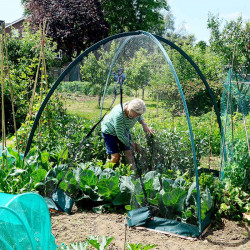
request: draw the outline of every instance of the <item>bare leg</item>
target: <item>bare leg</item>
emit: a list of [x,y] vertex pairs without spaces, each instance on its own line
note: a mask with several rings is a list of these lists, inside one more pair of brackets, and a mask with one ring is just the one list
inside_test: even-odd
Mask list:
[[120,159],[120,154],[118,153],[113,153],[115,154],[111,154],[111,158],[110,162],[113,163],[118,163]]
[[131,169],[134,170],[136,166],[135,165],[135,164],[131,150],[127,150],[125,151],[124,152],[125,156],[128,162],[128,164],[132,165],[131,166]]

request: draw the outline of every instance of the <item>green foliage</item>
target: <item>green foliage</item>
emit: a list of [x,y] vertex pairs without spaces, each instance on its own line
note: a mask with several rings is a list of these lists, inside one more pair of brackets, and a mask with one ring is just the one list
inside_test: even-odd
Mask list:
[[[225,150],[227,157],[227,161],[223,162],[224,178],[230,180],[231,184],[235,187],[240,187],[244,192],[249,192],[249,186],[248,184],[250,180],[250,174],[249,170],[250,162],[249,152],[245,127],[244,123],[249,124],[250,119],[250,115],[247,115],[244,122],[242,113],[235,112],[233,116],[228,115],[228,124],[225,137]],[[231,126],[233,120],[233,135],[232,132],[232,128]],[[248,134],[250,134],[250,128],[247,129]],[[225,116],[222,117],[225,118]]]
[[[112,169],[101,168],[92,163],[82,164],[67,174],[65,179],[59,186],[75,199],[78,207],[93,207],[102,205],[101,211],[110,210],[114,206],[125,206],[129,209],[133,209],[144,205],[144,198],[139,179],[136,179],[132,176],[120,176]],[[54,154],[53,158],[49,157],[47,152],[41,152],[35,148],[31,150],[27,158],[23,161],[22,157],[9,147],[9,155],[7,158],[7,167],[0,171],[2,181],[0,187],[0,191],[8,193],[21,193],[27,191],[37,191],[43,195],[49,195],[54,189],[58,181],[64,173],[66,165],[58,165],[53,167],[56,163],[55,159],[59,159],[63,152],[59,152],[57,156]],[[146,174],[143,178],[146,191],[150,204],[159,208],[155,211],[155,215],[175,219],[180,219],[185,222],[197,224],[196,182],[190,182],[185,175],[177,178],[167,171],[163,175],[154,171]],[[208,211],[212,208],[214,199],[216,198],[217,219],[222,216],[235,219],[240,219],[243,212],[247,211],[247,205],[249,201],[249,195],[240,188],[233,186],[229,180],[221,183],[211,175],[207,175],[203,173],[200,177],[201,205],[202,219],[204,219]],[[3,155],[4,163],[6,163],[6,154]]]
[[66,246],[64,243],[57,249],[66,250],[72,250],[70,249],[77,250],[85,250],[90,249],[87,247],[91,245],[91,246],[98,250],[103,250],[107,248],[110,244],[114,238],[115,237],[104,236],[103,235],[99,241],[99,236],[92,236],[92,235],[88,237],[85,242],[81,242],[73,243]]
[[[52,152],[61,145],[65,145],[68,138],[64,138],[68,134],[69,138],[70,131],[68,126],[70,126],[71,116],[66,116],[66,110],[61,99],[58,95],[54,95],[50,100],[47,105],[40,119],[38,127],[32,141],[33,145],[38,145],[41,150],[45,150]],[[29,133],[33,125],[36,113],[40,107],[40,97],[38,97],[35,102],[32,115],[29,117],[22,123],[20,128],[17,133],[18,139],[20,146],[21,151],[24,151],[25,149]],[[74,119],[75,123],[74,125],[75,127],[79,126],[76,119]],[[58,145],[58,141],[60,141],[60,145]],[[72,130],[74,128],[71,126]]]
[[103,9],[104,13],[104,17],[110,25],[110,33],[111,35],[124,32],[139,30],[143,30],[159,34],[162,34],[164,27],[164,23],[163,16],[159,11],[166,10],[170,10],[166,0],[159,0],[155,1],[149,0],[144,1],[140,0],[135,2],[129,1],[126,2],[121,0],[117,1],[101,1],[101,5]]
[[[99,88],[96,86],[95,86],[90,82],[72,81],[74,82],[61,82],[57,89],[60,93],[69,95],[70,93],[78,95],[78,94],[82,95],[81,94],[88,96],[95,96],[99,94]],[[106,91],[106,95],[114,95],[114,90],[116,83],[111,82],[108,86]],[[123,93],[128,96],[132,95],[131,94],[131,90],[129,86],[125,85],[123,85]],[[119,95],[119,91],[117,88],[117,95]],[[120,86],[116,87],[119,88],[119,87]]]
[[[183,58],[183,56],[176,51],[164,46],[172,62],[182,87],[190,115],[200,115],[211,110],[212,104],[211,100],[201,79],[189,62]],[[181,47],[187,54],[198,66],[210,86],[217,102],[219,101],[220,96],[222,89],[221,85],[218,84],[221,80],[223,68],[222,58],[214,52],[208,47],[202,50],[199,46],[195,46],[184,44]],[[172,113],[177,116],[179,112],[183,113],[183,106],[177,85],[168,66],[163,66],[166,68],[157,80],[159,85],[166,88],[161,92],[160,97],[166,105],[167,108],[173,110]]]
[[34,149],[30,153],[30,157],[27,161],[23,159],[23,156],[18,154],[16,151],[9,147],[2,155],[0,158],[0,163],[4,162],[4,168],[0,169],[1,180],[0,189],[1,192],[16,194],[35,190],[35,185],[38,183],[43,181],[47,173],[48,167],[48,161],[44,160],[46,157],[47,153],[45,152],[39,154],[34,157]]
[[89,242],[76,242],[78,243],[73,243],[66,246],[63,242],[62,245],[57,248],[57,249],[62,250],[87,250],[89,244],[87,243]]
[[138,91],[139,87],[140,88],[144,89],[147,85],[149,81],[151,73],[150,71],[151,67],[151,61],[147,50],[143,48],[140,48],[131,59],[127,62],[126,61],[125,68],[126,82],[128,82],[128,86],[132,89]]
[[103,179],[100,180],[97,186],[98,188],[99,193],[105,198],[108,200],[114,198],[119,192],[120,191],[119,186],[119,178],[117,175],[108,179],[103,178]]
[[221,19],[217,16],[210,14],[208,20],[208,27],[211,31],[211,35],[210,42],[212,50],[222,56],[224,61],[224,65],[231,65],[235,46],[236,50],[234,55],[233,70],[239,73],[245,74],[250,71],[249,43],[250,25],[249,21],[244,22],[242,17],[240,16],[235,20],[228,21],[223,23],[223,19]]
[[[95,207],[95,211],[115,210],[122,206],[130,205],[130,210],[144,205],[145,202],[139,178],[133,176],[121,176],[115,171],[104,166],[98,166],[92,162],[76,165],[73,169],[68,172],[65,178],[60,185],[60,188],[67,192],[76,202],[77,206],[82,208]],[[45,151],[41,151],[35,148],[32,149],[29,154],[24,160],[13,150],[9,148],[9,156],[3,155],[4,165],[7,160],[7,167],[0,171],[2,181],[0,187],[0,191],[10,193],[21,193],[27,191],[36,191],[45,196],[50,196],[68,166],[56,160],[65,153],[62,151],[52,157]],[[186,178],[186,176],[170,179],[167,172],[164,174],[160,174],[154,170],[146,174],[143,179],[147,195],[151,204],[160,208],[156,215],[173,219],[181,218],[195,224],[197,218],[195,193],[192,191],[196,188]],[[211,209],[212,203],[212,198],[209,194],[209,190],[207,188],[201,192],[202,205],[202,218],[204,218],[207,212]],[[184,211],[188,210],[193,212],[189,215]]]
[[250,178],[248,168],[249,165],[246,165],[238,164],[234,162],[235,163],[228,164],[225,168],[224,178],[229,179],[231,182],[233,186],[240,187],[244,190],[248,192],[249,192],[249,182]]
[[[135,141],[137,141],[140,146],[140,154],[138,154],[138,164],[145,172],[149,170],[154,170],[156,169],[160,171],[166,169],[174,171],[178,170],[183,174],[187,171],[192,177],[194,164],[193,161],[188,125],[185,117],[178,117],[173,120],[167,116],[166,119],[162,120],[155,118],[147,118],[147,123],[156,130],[154,136],[146,136],[139,125],[133,128],[133,137]],[[220,133],[215,116],[213,112],[210,112],[199,117],[191,117],[191,122],[193,131],[197,162],[198,162],[198,167],[202,157],[207,157],[211,152],[215,155],[219,155],[220,151]]]
[[[77,250],[87,250],[90,245],[95,249],[102,250],[106,249],[110,244],[113,241],[114,237],[104,236],[101,237],[101,241],[100,242],[99,236],[94,236],[90,235],[84,242],[71,243],[73,244],[65,245],[63,242],[62,245],[57,249],[62,250],[72,250],[70,249]],[[135,244],[129,243],[127,244],[126,245],[126,249],[129,250],[146,250],[151,249],[156,247],[158,245],[152,244],[154,245],[148,244],[145,245],[141,243]]]
[[150,80],[151,98],[161,100],[165,108],[166,108],[170,111],[173,116],[176,116],[181,111],[183,111],[183,106],[180,97],[179,90],[176,83],[172,72],[169,66],[161,60],[160,59],[160,56],[158,56],[158,60],[160,60],[159,62],[154,62],[154,70],[153,68],[154,73],[151,79]]
[[[7,36],[7,45],[9,61],[10,73],[10,77],[13,88],[14,94],[14,102],[16,117],[17,126],[18,128],[25,119],[26,116],[29,109],[29,105],[35,80],[35,77],[38,65],[41,48],[40,42],[40,36],[39,31],[32,33],[29,26],[25,25],[22,38],[18,36],[13,35],[11,36]],[[8,79],[6,78],[4,83],[5,87],[4,89],[5,109],[6,121],[7,133],[13,133],[14,131],[13,119],[12,115],[10,91]],[[47,71],[58,63],[54,59],[56,56],[56,46],[50,40],[46,38],[45,43],[45,52]],[[49,84],[51,84],[52,79],[48,76]],[[39,74],[38,83],[42,76]],[[40,84],[38,84],[38,92],[39,90]]]
[[[138,158],[143,171],[143,179],[149,202],[155,209],[155,216],[174,219],[193,224],[197,224],[198,213],[197,208],[197,194],[194,176],[194,168],[187,124],[184,117],[175,117],[174,124],[169,116],[164,120],[149,118],[149,122],[157,131],[154,137],[146,137],[139,126],[135,126],[133,132],[136,141],[141,145],[142,155],[148,158]],[[57,185],[81,140],[93,125],[93,121],[88,121],[68,115],[63,110],[60,101],[52,100],[48,110],[57,111],[49,116],[44,115],[42,119],[43,128],[39,131],[43,134],[43,141],[38,136],[35,140],[39,141],[41,148],[33,148],[23,162],[15,150],[9,149],[10,156],[3,155],[4,162],[9,166],[1,170],[2,185],[0,185],[0,191],[11,193],[18,193],[26,191],[35,191],[48,197]],[[124,211],[124,207],[129,210],[140,207],[145,205],[145,200],[139,179],[134,176],[135,172],[122,163],[117,167],[109,163],[105,164],[106,154],[100,131],[95,131],[79,154],[76,162],[59,187],[67,192],[75,201],[78,208],[94,208],[95,212],[114,211]],[[245,175],[235,165],[224,173],[231,179],[229,186],[227,179],[221,183],[211,175],[201,174],[199,179],[201,203],[201,217],[204,219],[216,200],[217,217],[223,216],[241,219],[241,213],[248,210],[247,205],[249,197],[244,189],[247,185],[241,178]],[[209,113],[199,117],[191,117],[191,121],[194,126],[195,144],[197,154],[198,164],[202,156],[206,156],[210,153],[209,142],[214,154],[219,154],[219,146],[220,140],[219,129],[215,126],[216,122],[215,117]],[[235,138],[242,138],[242,127],[238,126]],[[238,152],[239,163],[246,164],[242,159],[242,152]],[[56,140],[49,140],[55,132]],[[211,130],[211,139],[208,132],[209,126]],[[54,119],[50,116],[57,115]],[[65,142],[70,142],[66,147]]]
[[[197,208],[196,187],[196,182],[191,183],[184,177],[179,177],[174,180],[169,178],[166,174],[160,175],[156,175],[155,172],[150,172],[145,175],[144,180],[145,189],[149,198],[149,202],[153,207],[158,208],[154,211],[154,215],[162,218],[177,219],[181,220],[185,222],[193,224],[197,224],[198,216]],[[204,189],[202,187],[201,192],[201,204],[202,220],[204,219],[208,211],[210,211],[213,205],[213,199],[208,188]],[[131,206],[126,208],[130,210],[137,208],[144,205],[145,201],[139,181],[134,183],[135,187],[134,192],[131,197]]]
[[[56,153],[62,150],[68,150],[69,157],[72,157],[75,153],[81,142],[90,130],[95,122],[95,120],[89,121],[77,116],[67,114],[64,106],[63,99],[58,95],[54,95],[48,103],[40,119],[40,123],[34,135],[31,147],[38,146],[40,150],[47,150],[51,154]],[[106,153],[100,130],[96,129],[90,138],[86,142],[86,143],[78,155],[78,158],[82,161],[89,161],[95,158],[104,161],[106,160]],[[27,138],[32,127],[35,116],[32,116],[30,121],[28,118],[18,131],[18,138],[21,151],[24,151],[26,146]],[[40,105],[36,105],[33,111],[38,111]]]
[[[171,128],[167,128],[161,131],[157,131],[152,138],[148,138],[144,135],[142,131],[136,131],[135,135],[139,142],[141,152],[138,155],[138,163],[141,168],[145,171],[156,169],[160,171],[164,169],[178,170],[183,173],[186,171],[190,172],[193,167],[192,150],[191,145],[189,140],[189,136],[186,130],[179,131],[173,130]],[[199,155],[197,155],[198,159],[199,161]]]
[[101,241],[100,243],[99,238],[98,236],[94,237],[96,236],[90,236],[86,241],[96,249],[101,250],[103,250],[107,248],[107,247],[111,242],[114,238],[115,237],[102,236]]
[[143,245],[142,243],[134,244],[130,243],[126,245],[126,249],[129,250],[146,250],[151,249],[157,247],[157,245],[153,244],[152,246],[151,244]]
[[86,83],[79,81],[72,81],[74,82],[70,81],[68,82],[64,81],[66,82],[61,82],[57,88],[57,90],[61,93],[73,93],[77,94],[82,93],[86,94],[84,93],[86,92],[84,86]]
[[[178,116],[184,112],[183,105],[179,90],[172,71],[163,55],[161,51],[154,46],[145,38],[143,41],[143,46],[138,43],[139,51],[132,51],[133,46],[129,44],[128,47],[130,56],[124,63],[125,72],[127,85],[137,92],[140,87],[142,90],[149,89],[150,91],[150,96],[155,100],[160,100],[167,109],[171,112],[173,116]],[[211,100],[208,95],[205,86],[196,72],[189,62],[183,58],[183,56],[176,51],[166,46],[164,46],[172,62],[182,87],[188,107],[190,113],[194,115],[199,115],[207,112],[211,110],[212,104]],[[182,48],[193,60],[198,66],[209,83],[210,87],[215,95],[216,101],[218,101],[222,88],[218,83],[221,79],[223,68],[222,58],[219,56],[208,47],[202,48],[188,44],[183,44]]]
[[[108,49],[104,46],[99,49],[97,53],[92,53],[94,52],[89,53],[88,56],[83,59],[83,64],[81,67],[81,72],[83,80],[89,84],[87,85],[85,84],[85,88],[88,86],[87,91],[87,93],[92,93],[98,96],[98,106],[100,106],[101,98],[104,92],[105,84],[108,74],[109,66],[114,58],[117,50],[117,45],[113,41]],[[109,78],[109,84],[110,84],[113,79]]]
[[[138,95],[138,90],[142,88],[142,100],[144,97],[144,91],[148,89],[152,98],[162,101],[165,107],[170,110],[173,116],[178,116],[184,112],[182,101],[177,84],[174,78],[173,74],[162,53],[152,41],[146,37],[142,37],[137,40],[133,39],[127,41],[126,46],[119,55],[111,72],[109,72],[111,64],[119,47],[124,40],[116,40],[106,45],[91,53],[84,59],[81,67],[82,83],[78,83],[76,90],[86,94],[98,95],[98,105],[100,106],[101,99],[106,81],[109,73],[113,73],[119,68],[124,68],[124,73],[126,77],[124,86],[126,94],[134,90]],[[199,115],[207,112],[211,110],[212,104],[205,87],[200,78],[189,62],[183,58],[183,56],[176,51],[166,46],[164,46],[174,66],[182,87],[190,114]],[[189,44],[183,44],[182,49],[191,57],[201,70],[208,81],[217,101],[221,92],[221,87],[218,83],[221,79],[223,67],[222,58],[208,47],[193,46]],[[112,81],[111,77],[107,83],[108,87],[107,94],[112,93]],[[68,89],[72,88],[68,85]]]
[[[214,223],[221,221],[221,217],[227,218],[231,220],[242,220],[242,213],[247,212],[248,210],[249,198],[250,200],[249,194],[243,190],[248,188],[244,186],[241,186],[241,182],[238,183],[234,180],[226,178],[222,181],[214,178],[212,174],[208,175],[203,173],[199,179],[201,189],[209,189],[215,203],[214,214],[215,212],[214,219]],[[207,199],[206,197],[203,198]]]
[[244,192],[241,187],[234,186],[229,179],[226,179],[222,181],[224,182],[215,182],[214,185],[214,192],[216,195],[216,200],[215,205],[216,203],[215,212],[216,212],[215,217],[216,221],[220,221],[222,217],[227,218],[231,220],[241,220],[243,215],[241,214],[248,211],[248,207],[249,201],[250,200],[249,193]]

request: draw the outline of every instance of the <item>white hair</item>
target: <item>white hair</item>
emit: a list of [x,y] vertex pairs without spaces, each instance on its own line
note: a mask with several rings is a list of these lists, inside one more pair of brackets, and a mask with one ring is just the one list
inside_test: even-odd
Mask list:
[[143,100],[136,98],[138,99],[131,100],[133,101],[128,102],[127,110],[129,111],[132,110],[141,115],[142,114],[146,112],[146,106]]

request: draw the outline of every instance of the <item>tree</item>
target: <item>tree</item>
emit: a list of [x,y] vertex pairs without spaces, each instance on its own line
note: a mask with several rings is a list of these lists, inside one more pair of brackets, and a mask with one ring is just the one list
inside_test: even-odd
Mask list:
[[45,18],[48,24],[47,35],[57,42],[58,48],[62,49],[70,59],[76,51],[77,55],[91,45],[96,42],[107,36],[109,32],[109,25],[104,19],[99,1],[97,0],[22,0],[32,26],[36,29]]
[[[179,79],[182,86],[186,101],[188,106],[189,112],[193,115],[199,115],[202,113],[210,111],[212,106],[212,103],[209,97],[204,84],[202,82],[199,76],[191,65],[188,61],[184,59],[182,55],[174,50],[168,49],[167,51],[174,66]],[[223,75],[223,62],[221,56],[216,53],[212,51],[210,47],[206,47],[205,49],[201,48],[198,46],[192,46],[189,44],[184,44],[181,48],[186,52],[197,65],[201,71],[211,88],[214,94],[217,101],[219,102],[221,91],[221,85],[219,84]]]
[[200,41],[194,46],[200,48],[203,53],[205,53],[207,46],[206,42],[204,41]]
[[150,55],[149,55],[147,50],[143,48],[140,48],[134,55],[125,65],[125,74],[127,78],[126,80],[128,85],[129,86],[136,91],[136,96],[138,91],[140,87],[142,90],[142,99],[144,99],[144,91],[150,80],[151,70],[150,72],[151,64],[151,60]]
[[159,101],[163,101],[165,108],[167,108],[172,115],[173,117],[178,113],[180,105],[178,104],[180,103],[179,92],[171,70],[169,66],[165,60],[162,61],[162,62],[154,66],[154,73],[151,78],[150,82],[150,86],[151,90],[150,94],[155,100],[156,98],[156,116],[158,116],[159,105]]
[[[185,99],[187,103],[189,111],[192,115],[199,115],[202,113],[210,111],[212,106],[212,103],[207,93],[206,89],[199,76],[191,65],[181,54],[165,45],[164,46],[173,65],[179,80],[184,93]],[[181,114],[184,110],[183,105],[178,87],[172,72],[166,60],[161,53],[157,52],[151,57],[153,58],[150,78],[151,92],[151,97],[157,101],[157,107],[160,100],[166,109],[171,112],[173,118]],[[193,60],[198,66],[207,80],[215,95],[217,100],[221,90],[221,85],[218,84],[222,75],[222,62],[221,57],[212,51],[211,48],[207,47],[203,49],[198,46],[192,46],[189,44],[184,44],[182,48]]]
[[164,29],[164,18],[162,12],[164,10],[170,10],[166,0],[138,0],[134,1],[130,0],[101,0],[101,4],[103,11],[105,19],[110,25],[110,35],[114,34],[119,33],[131,31],[144,30],[148,32],[155,33],[161,35]]
[[[85,81],[84,85],[86,93],[96,95],[98,96],[98,105],[100,108],[100,104],[102,96],[104,92],[105,84],[107,77],[108,77],[109,67],[115,56],[115,52],[117,51],[117,46],[118,45],[113,42],[112,42],[109,49],[108,49],[104,46],[101,47],[101,48],[94,52],[89,53],[87,57],[84,58],[82,64],[81,68],[82,80]],[[120,66],[115,65],[115,67],[113,71]],[[109,80],[112,81],[111,77]]]
[[210,42],[212,50],[222,56],[224,60],[224,65],[232,65],[233,56],[234,54],[234,58],[233,67],[235,72],[242,73],[246,73],[250,71],[250,46],[249,42],[250,32],[250,22],[244,22],[241,16],[236,19],[238,20],[227,21],[223,27],[223,19],[221,19],[217,16],[210,14],[208,20],[208,27],[211,32]]

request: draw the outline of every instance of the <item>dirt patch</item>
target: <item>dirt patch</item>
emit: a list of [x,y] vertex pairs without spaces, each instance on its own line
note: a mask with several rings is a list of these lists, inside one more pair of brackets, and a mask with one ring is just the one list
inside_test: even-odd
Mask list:
[[[177,250],[186,249],[191,250],[208,249],[206,250],[215,249],[250,249],[250,229],[246,222],[235,222],[227,220],[223,220],[223,224],[220,230],[209,229],[207,233],[200,239],[193,241],[183,239],[159,233],[146,231],[141,231],[133,229],[128,229],[126,233],[127,237],[127,243],[158,244],[155,249],[168,250],[166,249]],[[124,249],[125,231],[124,221],[125,219],[125,215],[113,214],[97,214],[90,212],[79,212],[75,211],[72,215],[57,213],[51,213],[52,231],[56,239],[56,243],[60,246],[63,242],[65,245],[75,242],[82,242],[90,235],[101,236],[105,235],[108,236],[112,236],[115,238],[112,242],[110,249]]]

